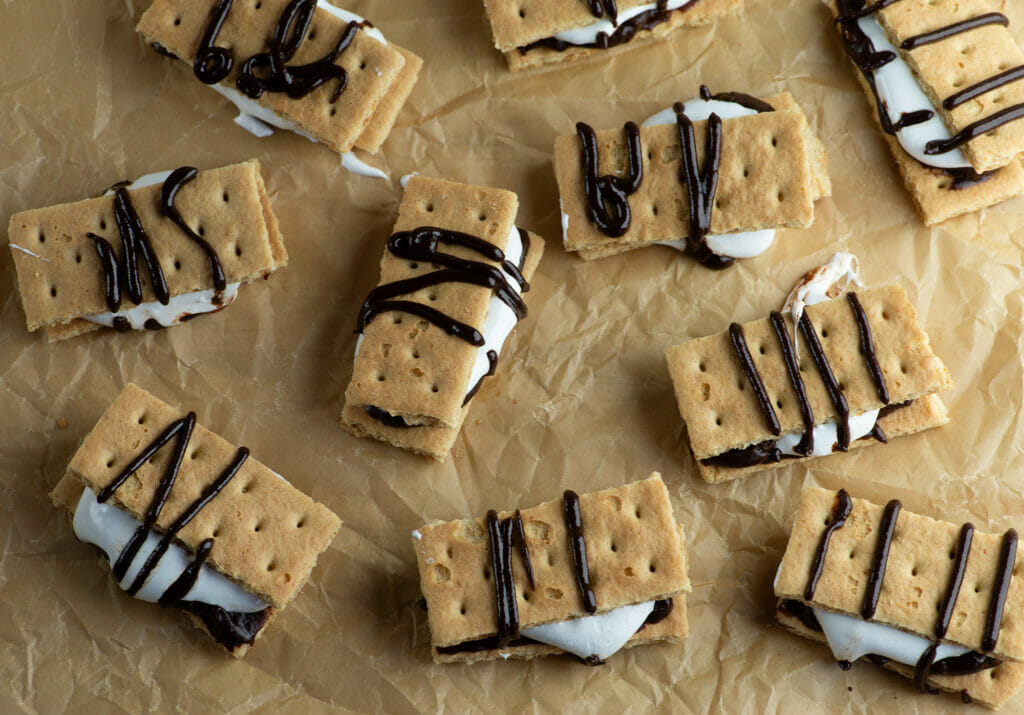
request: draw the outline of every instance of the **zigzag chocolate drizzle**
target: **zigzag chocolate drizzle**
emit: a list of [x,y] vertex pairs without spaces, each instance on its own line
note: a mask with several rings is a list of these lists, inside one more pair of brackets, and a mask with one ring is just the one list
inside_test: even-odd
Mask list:
[[[114,193],[113,204],[115,221],[122,242],[123,254],[120,261],[109,241],[89,231],[86,235],[93,240],[103,268],[105,300],[109,311],[114,314],[121,308],[122,292],[127,291],[129,299],[137,305],[144,301],[137,262],[141,256],[150,275],[153,292],[160,304],[167,305],[171,297],[160,262],[136,211],[124,181],[112,187]],[[173,170],[162,185],[159,206],[163,216],[175,223],[206,255],[209,262],[214,289],[219,292],[226,288],[225,274],[216,251],[184,221],[175,205],[175,200],[180,189],[197,177],[198,169],[186,166]],[[129,321],[121,315],[113,320],[115,329],[121,332],[130,330]],[[152,330],[164,327],[151,318],[144,327]],[[213,302],[218,302],[216,295]]]
[[[122,582],[151,531],[155,530],[158,519],[174,486],[195,425],[196,414],[190,411],[186,416],[171,423],[96,496],[97,503],[106,503],[125,482],[172,440],[176,440],[173,453],[150,502],[143,520],[112,565],[112,572],[116,581]],[[212,636],[230,651],[245,643],[252,643],[256,634],[269,617],[269,608],[255,613],[233,613],[211,604],[183,600],[195,584],[201,569],[216,542],[212,537],[201,542],[191,563],[160,597],[158,603],[163,606],[174,605],[193,613],[203,620]],[[235,476],[249,456],[249,450],[242,446],[225,469],[164,531],[155,548],[151,551],[129,586],[125,590],[130,596],[137,594],[165,554],[178,533],[194,519],[209,502],[213,500]]]
[[[954,564],[943,599],[939,605],[934,631],[935,641],[922,654],[915,667],[914,682],[922,692],[938,692],[926,686],[929,675],[968,675],[990,669],[1000,664],[998,659],[985,655],[996,646],[1016,557],[1018,538],[1015,530],[1009,529],[1003,536],[996,579],[990,600],[980,651],[972,651],[938,661],[934,660],[940,641],[946,635],[966,571],[974,532],[973,524],[965,523],[961,528],[953,558]],[[867,622],[873,618],[884,578],[889,551],[901,505],[895,498],[886,505],[880,522],[875,552],[870,570],[861,615]],[[844,526],[852,510],[852,501],[842,488],[837,494],[830,521],[819,542],[804,595],[804,601],[813,601],[816,585],[821,576],[832,533]],[[798,618],[809,628],[820,631],[821,627],[811,608],[801,601],[784,600],[779,604],[782,610]]]
[[[369,23],[350,21],[334,47],[318,60],[302,65],[288,65],[305,40],[317,6],[317,0],[292,0],[281,12],[269,42],[267,51],[255,54],[244,61],[235,82],[237,89],[250,98],[257,99],[265,92],[283,93],[296,100],[306,96],[328,81],[337,80],[337,84],[329,100],[333,104],[348,86],[348,72],[334,62],[347,50],[359,29]],[[229,49],[215,46],[216,39],[232,7],[232,0],[220,0],[212,10],[193,64],[193,70],[198,79],[207,84],[216,84],[229,76],[234,67],[234,55]]]
[[[837,22],[845,49],[868,83],[875,97],[878,118],[884,132],[893,135],[902,128],[929,120],[933,113],[925,117],[924,110],[905,115],[894,125],[889,118],[877,89],[874,77],[875,70],[896,59],[896,54],[890,51],[876,52],[870,39],[860,28],[856,21],[881,10],[899,0],[882,0],[870,6],[865,0],[837,0]],[[948,140],[932,140],[926,144],[925,154],[934,155],[946,153],[963,145],[975,138],[1010,122],[1024,117],[1024,104],[1010,106],[965,127]],[[901,49],[912,50],[924,45],[939,42],[962,33],[991,24],[1008,25],[1008,19],[1000,13],[985,13],[929,32],[908,38],[901,43]],[[943,100],[943,108],[950,110],[963,103],[1007,84],[1024,78],[1024,65],[1007,70],[963,89]],[[954,169],[943,169],[929,167],[952,176],[951,190],[966,188],[985,181],[994,171],[979,174],[969,167]]]

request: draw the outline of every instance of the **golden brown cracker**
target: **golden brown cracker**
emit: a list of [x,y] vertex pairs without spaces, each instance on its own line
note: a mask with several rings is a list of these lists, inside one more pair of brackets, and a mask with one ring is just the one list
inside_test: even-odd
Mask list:
[[[679,638],[686,634],[685,604],[681,595],[690,590],[684,539],[676,523],[665,486],[657,472],[644,481],[579,497],[590,576],[600,614],[628,605],[672,596],[675,600],[673,611],[679,613],[664,628],[640,631],[641,639]],[[423,593],[427,602],[433,647],[442,647],[490,636],[496,633],[496,609],[486,524],[483,518],[425,525],[413,535]],[[531,589],[518,550],[512,559],[521,628],[585,616],[569,545],[562,500],[555,500],[521,512],[537,589]],[[559,652],[544,645],[534,655]],[[481,654],[457,654],[477,660]],[[497,653],[489,650],[487,657],[497,657]]]

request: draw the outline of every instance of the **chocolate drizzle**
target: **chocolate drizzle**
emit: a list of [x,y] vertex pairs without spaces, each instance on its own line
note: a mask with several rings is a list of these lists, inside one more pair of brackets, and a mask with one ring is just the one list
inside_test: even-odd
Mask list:
[[596,596],[591,585],[586,550],[586,543],[583,533],[583,524],[578,495],[571,490],[566,490],[563,495],[563,502],[565,522],[578,586],[583,603],[584,610],[590,614],[596,613],[597,608]]
[[768,429],[773,435],[778,436],[781,432],[781,427],[773,406],[761,380],[759,372],[754,364],[747,346],[742,325],[733,322],[729,327],[729,334],[738,360],[754,392]]
[[711,113],[706,123],[707,137],[703,169],[698,166],[696,142],[693,124],[686,115],[683,103],[677,102],[673,106],[676,117],[682,155],[679,180],[686,184],[689,214],[689,232],[686,238],[688,254],[709,268],[722,269],[732,264],[734,259],[714,253],[707,244],[705,239],[710,227],[712,213],[719,175],[722,137],[722,119],[715,113]]
[[852,501],[845,489],[840,489],[836,496],[829,524],[823,533],[815,554],[810,577],[804,593],[804,600],[809,601],[813,600],[816,587],[824,568],[825,559],[832,534],[844,525],[852,510]]
[[630,171],[625,177],[598,174],[600,158],[596,135],[592,127],[580,121],[576,126],[582,149],[584,186],[590,218],[605,235],[614,238],[623,236],[629,229],[631,218],[628,196],[638,190],[643,180],[643,159],[639,128],[634,122],[627,122],[623,129],[625,137]]
[[[875,97],[878,119],[884,131],[891,135],[908,126],[926,121],[935,115],[929,110],[921,110],[903,115],[895,125],[891,122],[878,91],[873,72],[897,58],[896,54],[890,51],[876,52],[870,39],[859,26],[856,20],[878,12],[897,0],[881,0],[869,6],[865,0],[837,0],[837,22],[845,49],[868,83]],[[1024,103],[1011,106],[966,126],[950,139],[928,141],[923,152],[929,155],[948,153],[979,136],[1010,122],[1024,117]],[[995,24],[1008,25],[1007,17],[999,13],[985,13],[930,32],[907,38],[900,47],[908,51],[930,43],[938,42],[985,25]],[[1024,77],[1024,65],[1007,70],[964,89],[943,100],[943,108],[949,110],[981,95]],[[929,167],[951,176],[950,190],[957,190],[976,185],[988,179],[995,171],[979,173],[972,168],[944,169]]]
[[[156,524],[174,486],[195,425],[195,412],[189,412],[186,416],[171,423],[96,496],[97,503],[106,503],[124,483],[171,441],[175,440],[174,449],[147,509],[142,523],[133,533],[112,566],[112,574],[119,583],[123,581],[151,531],[155,530]],[[215,606],[182,601],[197,581],[201,569],[215,543],[212,537],[201,542],[191,563],[157,600],[161,606],[176,605],[197,613],[210,626],[208,618],[212,619],[211,635],[230,650],[242,642],[251,643],[256,633],[232,631],[226,624],[233,620],[265,623],[268,608],[258,614],[240,614],[228,613]],[[133,596],[139,592],[169,548],[178,533],[194,519],[206,505],[216,497],[238,472],[248,457],[249,450],[244,447],[238,449],[233,459],[217,478],[164,529],[159,540],[125,591]]]
[[799,443],[794,447],[794,451],[801,455],[808,456],[814,451],[814,418],[812,409],[806,394],[805,386],[801,375],[791,339],[782,314],[777,311],[772,311],[770,315],[770,321],[780,344],[789,377],[797,397],[804,425],[805,432]]
[[995,12],[986,13],[951,24],[933,31],[910,37],[901,43],[900,48],[904,50],[912,50],[922,46],[943,40],[958,34],[991,24],[997,24],[1008,27],[1009,22],[1007,17],[1001,13]]
[[390,427],[397,428],[412,428],[422,426],[415,424],[408,424],[402,417],[394,415],[374,405],[367,405],[364,409],[368,416]]
[[987,615],[985,631],[981,646],[982,652],[990,652],[995,648],[998,642],[999,633],[1003,612],[1015,562],[1018,542],[1018,536],[1016,530],[1010,529],[1004,535],[1001,547],[999,572],[993,590]]
[[954,568],[945,594],[939,608],[939,615],[935,625],[934,634],[936,639],[941,639],[946,636],[965,573],[968,555],[972,544],[974,529],[973,525],[969,523],[964,523],[961,528],[956,548]]
[[397,301],[392,298],[446,282],[468,283],[490,288],[513,312],[519,320],[526,315],[526,306],[500,269],[484,262],[467,260],[438,250],[439,244],[457,245],[466,248],[502,265],[505,270],[513,269],[512,276],[520,283],[523,291],[528,290],[528,285],[519,272],[505,257],[504,252],[492,243],[468,234],[434,227],[420,227],[413,230],[392,234],[386,248],[399,258],[436,264],[447,267],[426,274],[378,286],[367,297],[359,314],[357,332],[363,332],[366,326],[380,313],[388,311],[400,311],[413,314],[432,323],[446,332],[478,347],[484,344],[484,338],[477,329],[426,305],[411,301]]
[[489,365],[488,369],[468,392],[462,403],[464,407],[475,395],[481,387],[485,378],[493,375],[496,369],[498,354],[495,350],[488,350],[486,353]]
[[[91,231],[86,234],[94,243],[103,269],[105,302],[110,313],[119,312],[123,292],[127,292],[129,298],[136,306],[143,302],[142,282],[139,274],[138,261],[142,259],[150,276],[152,288],[157,301],[166,306],[170,299],[170,292],[159,260],[139,217],[126,187],[129,182],[122,182],[112,187],[114,216],[122,244],[122,255],[120,261],[109,241]],[[181,216],[174,202],[179,190],[197,176],[198,172],[194,167],[181,167],[171,172],[161,186],[160,208],[162,215],[176,224],[206,255],[209,262],[214,288],[218,293],[226,288],[226,278],[217,253],[207,241],[193,231]],[[114,316],[113,327],[121,333],[131,329],[130,323],[124,316]],[[143,326],[152,331],[164,327],[150,317]]]
[[[648,31],[669,20],[673,12],[684,12],[700,0],[693,0],[688,5],[672,10],[667,9],[667,0],[657,0],[655,8],[640,13],[617,25],[613,33],[597,32],[594,42],[574,43],[554,36],[541,39],[517,48],[521,56],[532,50],[542,48],[562,52],[573,48],[606,49],[629,42],[641,31]],[[592,6],[596,0],[586,0]]]
[[490,553],[497,607],[497,622],[498,626],[497,647],[504,648],[513,640],[519,637],[519,625],[517,599],[512,570],[512,519],[500,520],[494,510],[489,510],[486,517],[490,547]]
[[535,579],[524,527],[520,510],[517,509],[513,518],[513,535],[518,542],[520,553],[531,589],[536,589]]
[[811,355],[820,374],[839,417],[837,428],[838,443],[834,451],[847,452],[850,443],[849,408],[844,395],[835,377],[828,359],[821,346],[815,329],[806,310],[801,316],[799,322],[799,327],[808,345]]
[[174,170],[163,183],[161,190],[160,206],[162,214],[176,224],[188,238],[198,245],[206,255],[209,263],[213,285],[216,291],[224,291],[226,287],[226,278],[217,253],[207,241],[192,229],[182,217],[175,204],[175,200],[179,191],[182,187],[196,178],[198,172],[197,168],[185,166]]
[[[322,58],[303,65],[289,65],[306,38],[317,7],[317,0],[292,0],[281,12],[268,43],[267,51],[255,54],[244,61],[235,82],[236,88],[248,97],[258,99],[265,92],[283,93],[295,100],[306,96],[327,82],[336,80],[337,84],[329,99],[332,104],[348,87],[348,72],[334,62],[348,49],[359,29],[367,23],[354,21],[347,24],[341,36],[332,48]],[[217,37],[232,7],[232,0],[219,0],[211,12],[193,64],[193,70],[197,78],[207,84],[216,84],[228,77],[234,68],[235,60],[233,53],[226,48],[215,46]]]
[[889,405],[890,399],[884,375],[879,365],[868,320],[856,292],[848,292],[847,298],[857,322],[860,342],[860,350],[874,382],[878,396],[884,405]]
[[889,553],[897,521],[902,505],[898,499],[892,499],[885,507],[879,529],[878,539],[869,574],[867,588],[860,615],[866,620],[872,619],[877,609],[882,584],[885,575]]
[[616,0],[586,0],[591,13],[595,18],[601,18],[606,13],[609,19],[616,24],[618,12]]
[[339,39],[331,50],[321,58],[308,64],[291,66],[287,64],[295,55],[307,35],[317,4],[317,0],[292,0],[281,13],[269,43],[269,50],[252,56],[243,63],[236,83],[237,89],[250,98],[257,99],[266,91],[285,94],[292,99],[301,99],[328,81],[336,80],[337,84],[328,102],[334,103],[347,87],[349,78],[346,69],[335,64],[336,58],[349,47],[360,27],[360,23],[355,21],[349,22]]

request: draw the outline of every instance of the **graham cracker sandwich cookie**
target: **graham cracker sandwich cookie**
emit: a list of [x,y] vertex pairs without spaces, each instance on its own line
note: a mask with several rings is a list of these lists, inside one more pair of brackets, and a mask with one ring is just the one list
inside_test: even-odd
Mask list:
[[178,608],[233,655],[241,657],[305,584],[320,554],[329,546],[341,524],[339,518],[249,455],[247,447],[238,448],[196,423],[195,412],[185,414],[131,383],[108,408],[74,455],[67,471],[50,495],[54,503],[72,514],[75,536],[105,552],[118,586],[136,598]]
[[1024,171],[1020,157],[1024,147],[1024,58],[997,3],[986,0],[824,0],[834,15],[844,49],[857,70],[857,78],[875,107],[874,117],[892,151],[904,181],[925,224],[929,226],[955,216],[984,208],[1024,193]]
[[808,488],[803,493],[789,541],[775,579],[778,623],[789,630],[829,646],[844,670],[863,657],[912,679],[920,692],[958,692],[964,700],[997,709],[1020,689],[1024,676],[1024,623],[1019,616],[1024,608],[1024,583],[1019,576],[1024,558],[1018,551],[1018,534],[1013,528],[1002,534],[979,533],[971,523],[958,525],[907,512],[895,498],[883,507],[851,496],[845,491]]
[[842,294],[837,286],[854,257],[838,253],[831,263],[812,271],[789,297],[786,314],[774,310],[768,318],[744,324],[733,323],[727,331],[668,348],[666,356],[678,404],[700,474],[707,482],[719,482],[787,464],[791,460],[823,456],[940,426],[948,422],[947,410],[935,392],[953,387],[949,372],[933,351],[903,288],[897,285]]
[[374,154],[385,139],[416,80],[423,61],[408,50],[392,44],[366,19],[323,0],[155,0],[136,28],[156,50],[191,64],[196,77],[232,102],[240,112],[235,122],[257,136],[268,136],[276,128],[297,132],[342,154],[342,165],[355,173],[386,178],[386,174],[363,162],[352,152],[354,147]]
[[226,167],[201,171],[188,167],[147,175],[131,183],[118,183],[101,197],[18,213],[11,217],[8,235],[29,331],[45,328],[51,343],[108,326],[121,331],[163,329],[201,314],[219,311],[233,303],[242,284],[269,275],[287,264],[287,255],[257,162],[253,160]]
[[430,523],[413,532],[422,592],[426,601],[434,661],[441,663],[482,661],[500,658],[531,659],[546,655],[570,652],[591,665],[600,664],[620,649],[657,642],[677,642],[688,634],[685,595],[690,589],[684,528],[676,523],[666,487],[657,472],[648,478],[625,486],[579,496],[570,489],[560,498],[520,512],[488,512],[485,518]]
[[785,92],[763,100],[737,92],[713,94],[703,85],[699,97],[653,115],[640,126],[628,121],[622,130],[596,131],[584,122],[577,123],[575,134],[557,137],[554,152],[554,167],[559,190],[565,249],[589,260],[655,244],[673,247],[711,268],[725,268],[739,258],[758,256],[773,244],[776,228],[811,226],[814,216],[814,202],[831,194],[825,151],[793,97]]
[[511,69],[516,70],[581,58],[594,52],[664,37],[674,30],[710,24],[725,16],[738,15],[744,6],[742,0],[488,0],[485,4],[496,48],[503,53]]
[[544,251],[544,240],[514,225],[519,200],[512,192],[414,176],[409,178],[394,229],[381,260],[380,282],[360,308],[353,375],[346,392],[341,425],[357,436],[370,437],[440,460],[448,454],[468,412],[471,401],[487,377],[495,372],[501,348],[514,327],[528,312],[523,296]]

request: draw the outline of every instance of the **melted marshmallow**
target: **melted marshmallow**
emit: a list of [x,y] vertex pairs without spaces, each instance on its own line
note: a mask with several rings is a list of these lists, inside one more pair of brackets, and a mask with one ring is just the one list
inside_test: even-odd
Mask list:
[[559,648],[585,659],[593,655],[603,661],[619,650],[637,631],[654,609],[655,601],[621,607],[607,613],[583,617],[521,630],[521,635]]
[[948,140],[952,136],[932,102],[924,92],[915,76],[897,49],[889,40],[877,19],[872,14],[858,20],[858,25],[871,41],[876,52],[893,52],[896,58],[873,72],[879,98],[891,122],[895,125],[903,114],[924,110],[933,112],[932,118],[925,122],[906,127],[896,132],[896,137],[903,149],[921,164],[938,168],[970,168],[970,164],[959,148],[941,154],[929,155],[924,152],[926,143],[935,140]]
[[863,287],[859,277],[859,266],[857,258],[852,254],[837,251],[828,262],[806,273],[788,295],[782,309],[791,313],[794,324],[798,324],[806,306],[823,302],[838,296],[852,284]]
[[[915,666],[925,651],[934,643],[930,640],[883,624],[870,622],[847,615],[832,613],[816,607],[812,607],[836,660],[851,662],[870,654],[882,656],[911,667]],[[966,654],[969,650],[958,646],[941,643],[935,655],[935,661]]]
[[[125,318],[132,330],[143,330],[147,321],[154,320],[165,328],[179,323],[189,316],[219,311],[225,308],[235,300],[240,283],[227,284],[223,293],[212,289],[191,292],[171,297],[166,306],[157,301],[145,302],[133,307],[114,312],[107,312],[85,317],[88,321],[113,328],[115,318]],[[162,171],[143,175],[128,185],[125,189],[134,190],[161,183],[171,175],[172,171]],[[114,189],[105,191],[104,196],[113,195]]]
[[[557,33],[553,37],[564,42],[574,45],[584,45],[596,43],[599,34],[611,35],[617,27],[642,13],[657,9],[657,2],[652,2],[619,12],[616,23],[607,18],[603,18],[585,26]],[[665,10],[672,11],[681,8],[689,4],[692,0],[668,0]]]
[[[73,526],[76,536],[82,541],[96,545],[105,552],[111,565],[115,563],[134,533],[142,524],[128,513],[114,506],[97,502],[95,493],[87,487],[83,491],[74,513]],[[187,593],[183,600],[200,602],[220,607],[228,612],[251,613],[265,610],[268,605],[204,563],[194,586]],[[193,561],[184,549],[172,543],[150,574],[145,583],[134,597],[155,603]],[[123,590],[129,587],[160,540],[160,535],[150,530],[143,545],[139,550],[119,585]]]
[[[838,422],[827,422],[813,427],[813,449],[811,455],[803,455],[796,452],[795,448],[804,435],[803,431],[781,436],[776,443],[777,448],[785,455],[798,456],[825,456],[833,453],[835,447],[838,443]],[[877,421],[879,410],[875,409],[856,414],[850,414],[847,423],[849,429],[851,442],[866,436],[872,432]]]

